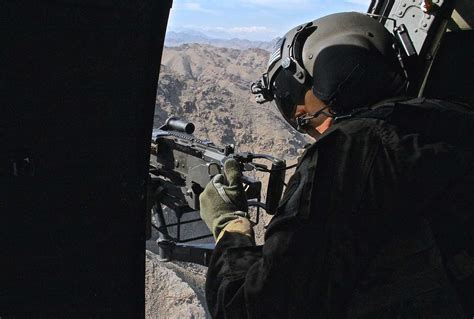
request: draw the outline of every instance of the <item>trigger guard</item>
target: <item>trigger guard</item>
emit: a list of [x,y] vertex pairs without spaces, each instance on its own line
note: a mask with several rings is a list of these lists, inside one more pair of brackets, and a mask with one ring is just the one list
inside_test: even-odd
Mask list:
[[219,164],[215,163],[210,163],[208,166],[208,174],[211,178],[218,174],[221,174],[221,166]]

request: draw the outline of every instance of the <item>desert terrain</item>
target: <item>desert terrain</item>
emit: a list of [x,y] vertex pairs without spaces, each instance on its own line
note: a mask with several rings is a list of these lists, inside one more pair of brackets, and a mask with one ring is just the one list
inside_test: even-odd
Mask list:
[[[266,153],[286,160],[289,165],[295,163],[304,146],[310,141],[286,124],[273,103],[256,104],[250,90],[250,84],[259,78],[265,70],[269,52],[260,48],[239,49],[194,43],[164,48],[162,59],[156,101],[154,127],[158,128],[171,116],[177,116],[194,124],[196,128],[194,135],[199,138],[211,140],[216,145],[233,144],[238,152]],[[146,259],[146,318],[209,318],[205,304],[204,287],[206,268],[202,266],[175,262],[161,262],[154,252],[147,251]],[[263,243],[264,226],[272,217],[263,213],[260,224],[255,228],[258,243]],[[250,174],[263,181],[265,190],[266,177],[264,173]]]

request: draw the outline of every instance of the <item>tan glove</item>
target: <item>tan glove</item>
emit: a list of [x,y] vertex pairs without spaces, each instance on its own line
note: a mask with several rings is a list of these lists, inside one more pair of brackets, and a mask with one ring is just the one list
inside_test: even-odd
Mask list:
[[[238,163],[233,159],[229,159],[224,164],[224,175],[220,174],[216,175],[208,184],[200,196],[200,215],[213,234],[216,239],[225,227],[232,222],[242,218],[249,218],[246,194],[243,188],[242,179],[242,174]],[[250,225],[250,222],[243,221],[234,224],[241,224]],[[245,226],[246,234],[248,231],[249,226]]]

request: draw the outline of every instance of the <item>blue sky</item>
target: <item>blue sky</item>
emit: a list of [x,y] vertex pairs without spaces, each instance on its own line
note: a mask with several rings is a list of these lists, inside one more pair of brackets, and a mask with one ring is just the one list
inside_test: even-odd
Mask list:
[[224,38],[231,38],[235,37],[253,40],[270,40],[284,34],[290,29],[297,25],[331,13],[346,11],[353,11],[366,12],[371,0],[266,0],[174,0],[167,31],[175,31],[192,30],[201,32],[209,36]]

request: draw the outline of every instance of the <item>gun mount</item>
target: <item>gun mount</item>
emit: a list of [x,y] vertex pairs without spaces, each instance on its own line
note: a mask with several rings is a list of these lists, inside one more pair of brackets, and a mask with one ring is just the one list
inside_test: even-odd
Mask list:
[[[239,162],[243,172],[258,171],[270,173],[265,203],[261,202],[262,182],[244,174],[243,181],[249,206],[258,207],[254,222],[258,224],[261,207],[271,214],[275,213],[283,191],[285,174],[287,168],[284,160],[265,154],[255,154],[247,152],[236,153],[233,145],[218,146],[208,140],[202,140],[194,136],[194,124],[182,120],[176,117],[170,117],[163,126],[153,132],[153,139],[151,144],[150,173],[150,189],[149,194],[151,210],[155,220],[156,225],[149,225],[158,231],[159,235],[158,243],[160,257],[165,260],[176,259],[206,264],[213,247],[198,245],[184,244],[211,237],[210,233],[185,239],[181,238],[181,228],[183,224],[202,223],[200,218],[182,220],[185,214],[199,211],[199,196],[209,181],[216,175],[222,173],[224,163],[228,158],[233,158]],[[175,222],[170,223],[166,220],[162,205],[167,207],[173,211],[176,218]],[[268,161],[272,164],[270,168],[263,164],[254,162],[258,159]],[[171,227],[176,227],[176,236],[172,237],[167,230]]]

